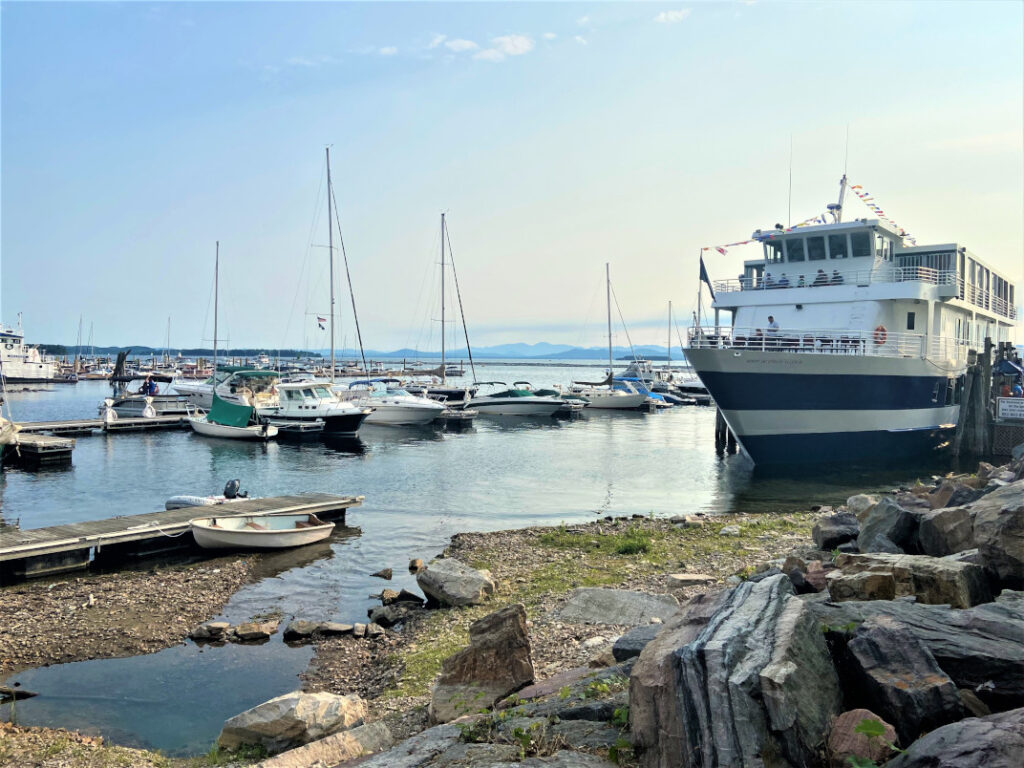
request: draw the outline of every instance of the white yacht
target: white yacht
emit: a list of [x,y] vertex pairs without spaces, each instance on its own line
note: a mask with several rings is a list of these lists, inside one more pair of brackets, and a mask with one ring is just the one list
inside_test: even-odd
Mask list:
[[0,371],[7,383],[63,383],[64,379],[59,376],[56,362],[43,360],[37,347],[25,345],[21,322],[21,316],[19,312],[17,329],[0,325]]
[[483,390],[471,398],[465,407],[478,411],[480,415],[503,416],[550,416],[563,407],[564,402],[560,397],[538,396],[529,390],[516,388],[510,389],[498,389],[507,386],[504,382],[482,382],[477,385]]
[[170,386],[175,392],[186,397],[195,406],[208,410],[212,405],[212,397],[215,384],[223,383],[237,368],[220,367],[215,374],[201,381],[184,379],[175,377]]
[[757,465],[907,457],[934,449],[949,438],[958,418],[969,349],[982,350],[986,336],[997,342],[1009,341],[1017,317],[1015,287],[960,244],[910,245],[901,230],[878,218],[841,221],[846,179],[842,178],[838,203],[828,206],[835,221],[827,224],[755,231],[753,236],[763,247],[763,258],[746,262],[741,278],[714,283],[714,323],[692,329],[686,355],[741,445]]
[[447,408],[438,401],[425,397],[413,395],[401,387],[398,380],[392,379],[359,380],[349,384],[346,390],[339,393],[340,397],[359,407],[373,409],[365,422],[369,424],[402,426],[431,424]]

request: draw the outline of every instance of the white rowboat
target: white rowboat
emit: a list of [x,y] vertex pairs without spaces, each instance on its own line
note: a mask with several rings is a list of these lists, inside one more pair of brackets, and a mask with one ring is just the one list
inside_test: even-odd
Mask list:
[[196,518],[190,521],[191,530],[198,546],[208,549],[231,548],[258,549],[275,549],[302,546],[329,538],[335,523],[325,522],[311,514],[251,515],[229,516]]

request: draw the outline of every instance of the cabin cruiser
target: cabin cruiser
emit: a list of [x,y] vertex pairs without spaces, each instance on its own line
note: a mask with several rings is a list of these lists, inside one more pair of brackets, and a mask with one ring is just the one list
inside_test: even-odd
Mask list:
[[24,336],[21,325],[21,316],[19,312],[19,320],[17,329],[0,325],[0,372],[7,383],[70,383],[70,381],[60,376],[55,362],[43,360],[38,348],[24,344]]
[[847,184],[842,178],[838,203],[829,205],[832,223],[754,231],[752,238],[762,245],[762,258],[746,261],[740,278],[714,283],[713,323],[692,327],[686,355],[744,450],[757,465],[912,457],[933,450],[949,439],[958,420],[969,350],[983,350],[986,337],[996,343],[1009,342],[1017,316],[1015,286],[958,243],[916,245],[885,219],[842,220],[842,204]]
[[527,389],[516,388],[510,389],[499,389],[508,386],[503,382],[481,382],[477,384],[481,389],[487,387],[484,394],[479,393],[470,399],[466,407],[476,410],[482,415],[501,416],[550,416],[563,407],[564,402],[560,397],[540,396]]
[[386,425],[423,425],[432,423],[447,407],[435,400],[425,397],[413,395],[401,387],[397,379],[375,379],[352,382],[338,396],[358,407],[373,409],[366,419],[367,424]]
[[326,382],[282,382],[277,372],[262,370],[241,370],[234,373],[216,388],[217,395],[225,401],[254,407],[258,415],[278,427],[304,423],[321,423],[325,436],[355,436],[371,410],[339,399]]
[[212,405],[212,397],[215,384],[223,383],[233,372],[240,369],[224,366],[220,366],[217,371],[216,375],[211,375],[202,381],[192,380],[186,380],[176,377],[171,383],[171,388],[179,394],[184,396],[195,406],[208,410]]
[[447,385],[447,383],[436,377],[432,377],[430,380],[408,381],[403,384],[403,388],[410,394],[426,397],[457,407],[461,407],[477,393],[479,387],[477,385],[460,387]]

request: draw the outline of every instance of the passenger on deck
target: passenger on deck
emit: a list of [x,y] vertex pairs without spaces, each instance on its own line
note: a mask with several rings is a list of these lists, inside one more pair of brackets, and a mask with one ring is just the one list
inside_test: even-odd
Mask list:
[[779,325],[772,315],[768,315],[768,322],[767,333],[770,335],[777,335],[780,329]]
[[147,376],[140,390],[140,394],[147,396],[153,396],[157,394],[159,390],[157,385],[150,376]]
[[775,281],[770,272],[765,273],[764,283],[767,288],[774,288],[776,284]]
[[790,282],[785,273],[783,273],[780,278],[778,282],[778,288],[786,288],[790,286]]
[[829,279],[827,274],[823,270],[819,268],[815,276],[813,281],[812,286],[821,286],[828,285]]
[[798,287],[805,287],[806,285],[805,275],[800,275],[798,281]]
[[840,274],[838,270],[833,270],[831,278],[831,283],[834,285],[838,285],[844,282],[842,275]]

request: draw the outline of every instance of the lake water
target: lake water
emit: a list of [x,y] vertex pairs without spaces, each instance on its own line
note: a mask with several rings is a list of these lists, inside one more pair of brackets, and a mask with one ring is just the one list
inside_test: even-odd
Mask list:
[[[182,430],[78,437],[71,468],[39,472],[4,469],[0,477],[0,520],[26,529],[159,510],[169,495],[217,493],[234,477],[255,497],[311,491],[366,495],[364,505],[348,512],[347,526],[322,544],[264,558],[259,582],[241,588],[218,618],[236,623],[275,610],[285,618],[362,622],[384,583],[367,575],[384,567],[394,568],[393,589],[416,588],[405,567],[410,559],[436,556],[454,533],[592,520],[602,515],[781,512],[806,509],[809,503],[838,503],[854,492],[888,488],[945,467],[814,469],[811,475],[758,475],[743,455],[720,458],[713,451],[714,408],[680,407],[653,414],[592,412],[578,420],[478,418],[471,430],[460,432],[364,426],[356,443],[337,449],[318,442],[253,444],[207,439]],[[267,645],[198,648],[191,642],[153,654],[126,659],[97,660],[26,671],[11,678],[42,695],[17,703],[18,722],[99,732],[115,743],[160,749],[169,754],[196,754],[209,750],[226,718],[268,699],[299,687],[297,677],[310,660],[310,649],[286,647],[278,633]],[[82,382],[41,392],[13,392],[8,399],[18,421],[96,417],[98,403],[110,392],[106,382]],[[601,367],[478,364],[478,380],[531,381],[539,387],[601,377]]]

